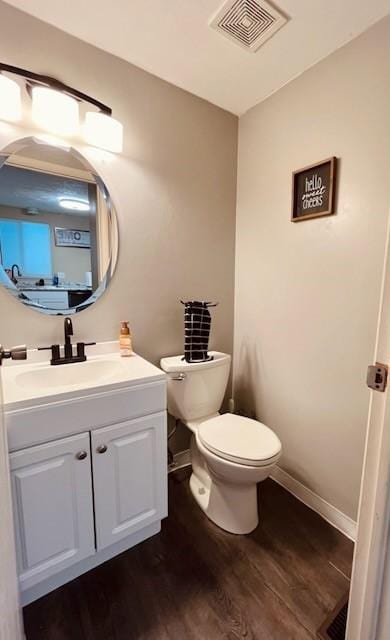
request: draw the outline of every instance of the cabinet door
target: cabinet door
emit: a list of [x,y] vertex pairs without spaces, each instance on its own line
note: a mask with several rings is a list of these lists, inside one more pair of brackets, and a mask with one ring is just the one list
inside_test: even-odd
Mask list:
[[94,484],[97,549],[102,549],[156,521],[161,519],[167,515],[167,465],[166,412],[92,431],[92,453]]
[[92,487],[89,433],[84,433],[49,443],[29,448],[10,454],[10,461],[18,566],[21,590],[26,589],[48,577],[93,554],[95,550]]

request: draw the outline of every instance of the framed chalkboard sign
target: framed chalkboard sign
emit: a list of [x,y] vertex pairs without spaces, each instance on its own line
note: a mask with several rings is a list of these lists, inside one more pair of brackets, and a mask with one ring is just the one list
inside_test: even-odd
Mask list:
[[291,220],[294,222],[334,214],[336,175],[337,161],[336,157],[331,157],[321,162],[314,164],[293,172],[292,181],[292,209]]

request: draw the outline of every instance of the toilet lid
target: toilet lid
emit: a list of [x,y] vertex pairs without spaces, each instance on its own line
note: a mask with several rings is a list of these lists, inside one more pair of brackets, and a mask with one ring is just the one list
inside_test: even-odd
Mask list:
[[198,434],[201,443],[212,452],[225,459],[250,466],[262,466],[271,463],[273,459],[279,456],[281,452],[281,442],[275,433],[265,425],[255,420],[233,414],[227,413],[204,421],[199,425]]

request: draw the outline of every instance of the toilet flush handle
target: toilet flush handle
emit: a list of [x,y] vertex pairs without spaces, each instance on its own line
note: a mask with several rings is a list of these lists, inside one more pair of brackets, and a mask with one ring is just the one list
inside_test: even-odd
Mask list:
[[170,379],[176,381],[182,381],[186,378],[186,374],[182,372],[180,373],[178,373],[171,377]]

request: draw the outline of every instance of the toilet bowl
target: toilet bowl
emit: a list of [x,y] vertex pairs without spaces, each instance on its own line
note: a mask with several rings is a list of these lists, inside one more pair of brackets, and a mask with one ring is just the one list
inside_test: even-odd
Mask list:
[[218,411],[222,403],[228,380],[231,360],[229,355],[218,352],[209,352],[213,359],[206,362],[186,363],[181,356],[163,358],[160,363],[168,378],[168,409],[171,414],[182,421],[192,432],[191,451],[192,474],[190,480],[190,489],[197,503],[209,518],[222,529],[237,534],[248,534],[258,526],[257,484],[268,477],[281,454],[281,442],[273,431],[258,421],[233,414],[220,415]]

